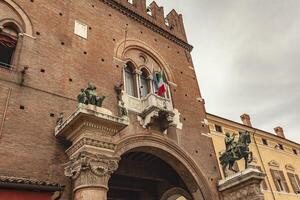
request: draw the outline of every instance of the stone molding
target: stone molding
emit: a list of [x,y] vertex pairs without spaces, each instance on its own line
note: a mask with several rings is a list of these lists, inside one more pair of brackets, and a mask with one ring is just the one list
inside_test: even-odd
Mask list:
[[224,200],[239,200],[243,199],[248,200],[264,200],[264,196],[261,189],[260,184],[263,180],[265,176],[265,174],[254,168],[249,168],[245,170],[227,177],[223,180],[220,180],[218,184],[218,189],[222,194]]
[[126,127],[129,123],[128,119],[118,117],[113,115],[109,110],[90,105],[79,104],[77,110],[66,119],[62,124],[58,125],[55,129],[55,136],[59,137],[63,137],[69,140],[74,140],[75,134],[80,134],[79,130],[87,127],[89,128],[96,129],[100,132],[106,134],[104,135],[112,136],[116,134]]
[[143,41],[136,38],[130,38],[129,36],[129,38],[121,40],[115,45],[114,54],[114,62],[124,66],[124,65],[128,59],[124,60],[124,56],[128,51],[133,50],[131,49],[137,50],[150,57],[156,62],[157,62],[159,67],[164,71],[168,81],[170,81],[174,83],[176,83],[175,77],[173,73],[173,69],[160,53],[155,49]]
[[178,45],[191,52],[193,48],[193,46],[192,46],[186,42],[159,26],[142,16],[130,9],[119,3],[114,0],[99,0],[101,1],[111,7],[111,8],[115,9],[125,15],[140,23],[151,30],[159,34],[173,42]]
[[28,16],[22,8],[12,0],[3,0],[5,4],[6,3],[7,4],[19,15],[23,22],[24,23],[24,27],[22,27],[22,29],[24,32],[25,33],[29,35],[29,36],[33,36],[33,26],[31,22],[31,21]]
[[114,150],[116,147],[116,145],[112,143],[103,141],[101,141],[90,138],[82,137],[84,138],[82,138],[74,144],[68,149],[67,149],[66,153],[70,156],[74,154],[81,148],[87,145],[90,146],[111,150]]
[[290,164],[286,164],[285,167],[285,169],[290,171],[295,172],[295,168]]
[[272,161],[268,162],[268,165],[274,167],[279,168],[279,166],[280,166],[278,162],[274,160],[270,160]]

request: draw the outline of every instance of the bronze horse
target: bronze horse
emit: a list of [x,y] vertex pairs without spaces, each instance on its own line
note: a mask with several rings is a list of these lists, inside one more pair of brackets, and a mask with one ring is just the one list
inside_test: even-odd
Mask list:
[[[246,131],[247,132],[241,133],[240,133],[238,141],[235,146],[231,151],[227,151],[221,154],[220,158],[219,159],[221,163],[224,172],[227,166],[229,166],[228,169],[234,172],[238,172],[233,168],[234,163],[239,160],[244,159],[245,161],[245,168],[248,168],[248,163],[251,163],[253,160],[253,155],[248,146],[251,142],[251,138],[250,133]],[[235,154],[235,158],[234,156]]]

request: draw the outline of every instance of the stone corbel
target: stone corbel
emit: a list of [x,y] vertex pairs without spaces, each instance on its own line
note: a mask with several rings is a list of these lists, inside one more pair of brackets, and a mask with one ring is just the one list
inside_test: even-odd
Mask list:
[[151,107],[153,108],[147,111],[148,112],[143,113],[139,116],[140,120],[140,124],[141,124],[143,128],[148,128],[154,124],[159,121],[160,128],[162,132],[163,132],[168,129],[171,125],[174,125],[174,118],[175,114],[172,112],[164,110],[161,109],[156,107]]

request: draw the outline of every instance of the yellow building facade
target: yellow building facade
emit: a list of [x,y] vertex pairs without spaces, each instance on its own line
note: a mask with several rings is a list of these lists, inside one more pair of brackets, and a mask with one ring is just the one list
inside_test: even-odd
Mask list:
[[[249,131],[251,135],[251,143],[249,147],[253,154],[253,160],[252,164],[267,175],[264,180],[261,185],[266,200],[300,200],[300,182],[299,178],[300,174],[300,145],[285,138],[283,130],[281,127],[274,128],[276,134],[274,134],[252,127],[249,115],[245,114],[241,116],[242,123],[238,123],[212,114],[207,114],[207,118],[209,126],[210,134],[207,136],[212,138],[213,143],[216,155],[219,159],[220,154],[225,151],[225,142],[224,144],[225,133],[229,133],[232,135],[236,135],[235,139],[238,139],[239,132]],[[240,160],[235,166],[236,170],[242,170],[245,168],[244,160]],[[225,178],[225,176],[219,161],[218,160],[220,172],[223,178]]]

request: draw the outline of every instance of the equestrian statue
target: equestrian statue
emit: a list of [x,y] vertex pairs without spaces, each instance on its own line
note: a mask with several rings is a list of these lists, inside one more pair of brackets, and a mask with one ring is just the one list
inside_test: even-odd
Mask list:
[[249,162],[250,164],[253,160],[253,155],[249,148],[249,144],[251,143],[251,138],[250,134],[247,130],[246,132],[243,132],[239,133],[239,138],[237,142],[235,140],[235,136],[237,135],[232,135],[232,136],[228,133],[225,134],[226,136],[224,140],[225,141],[226,151],[222,153],[219,159],[223,169],[223,171],[225,171],[228,165],[228,169],[236,173],[237,172],[233,167],[236,161],[243,159],[245,160],[245,167],[247,170]]

